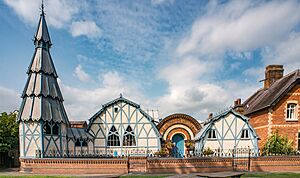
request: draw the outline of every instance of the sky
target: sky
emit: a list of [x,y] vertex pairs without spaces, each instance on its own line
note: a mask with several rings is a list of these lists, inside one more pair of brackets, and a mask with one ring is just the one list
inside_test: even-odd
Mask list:
[[[50,51],[59,77],[58,81],[64,97],[64,105],[70,120],[87,120],[106,103],[119,97],[120,93],[126,98],[140,104],[144,110],[151,110],[150,115],[162,118],[174,113],[186,113],[199,120],[205,120],[209,113],[217,113],[233,105],[235,99],[240,98],[244,101],[252,94],[264,85],[259,81],[264,79],[264,71],[267,64],[283,64],[286,74],[300,68],[300,1],[256,1],[252,0],[234,1],[162,0],[109,0],[92,0],[88,1],[76,0],[44,0],[47,24],[53,45]],[[19,108],[21,101],[20,95],[24,87],[27,76],[26,72],[34,52],[33,37],[37,27],[40,11],[41,0],[0,0],[0,112],[10,112]]]

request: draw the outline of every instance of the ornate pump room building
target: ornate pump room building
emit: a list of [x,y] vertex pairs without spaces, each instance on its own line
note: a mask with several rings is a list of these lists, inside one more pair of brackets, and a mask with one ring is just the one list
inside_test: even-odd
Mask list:
[[118,98],[106,104],[90,119],[88,125],[84,122],[79,124],[75,122],[70,123],[63,104],[63,97],[57,81],[58,76],[50,54],[50,49],[52,45],[45,18],[45,14],[42,7],[42,12],[40,16],[38,27],[34,37],[35,51],[27,72],[28,78],[22,96],[22,100],[17,121],[19,122],[20,154],[21,158],[65,157],[106,156],[123,156],[148,155],[153,154],[159,150],[161,146],[161,136],[156,126],[152,117],[142,110],[139,105],[121,96]]

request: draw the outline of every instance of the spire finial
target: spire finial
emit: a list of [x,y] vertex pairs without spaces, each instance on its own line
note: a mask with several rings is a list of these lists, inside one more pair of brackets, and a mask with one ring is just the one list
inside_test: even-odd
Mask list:
[[42,14],[42,15],[46,14],[44,12],[44,0],[42,0],[41,6]]

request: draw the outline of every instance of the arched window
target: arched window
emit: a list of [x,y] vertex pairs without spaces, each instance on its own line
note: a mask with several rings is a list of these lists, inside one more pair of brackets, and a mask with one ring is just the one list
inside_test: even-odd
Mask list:
[[83,148],[84,147],[88,146],[86,141],[84,140],[82,143]]
[[296,115],[297,111],[296,113],[297,109],[296,111],[297,104],[295,103],[290,103],[288,104],[287,105],[287,119],[289,120],[293,120],[297,119]]
[[53,127],[52,128],[52,134],[54,135],[58,135],[59,131],[59,127],[58,124],[54,123]]
[[52,121],[50,122],[44,122],[43,126],[44,132],[46,135],[52,135],[50,134],[54,135],[58,135],[59,133],[59,124],[55,123]]
[[50,123],[46,122],[44,124],[44,133],[47,134],[51,134],[51,128]]
[[132,126],[128,126],[124,134],[123,142],[123,146],[135,146],[136,144],[134,133],[131,127]]
[[120,142],[119,135],[115,127],[113,125],[112,128],[110,130],[108,134],[107,146],[120,146]]
[[79,140],[78,138],[75,143],[76,148],[77,147],[80,147],[81,145],[80,141]]

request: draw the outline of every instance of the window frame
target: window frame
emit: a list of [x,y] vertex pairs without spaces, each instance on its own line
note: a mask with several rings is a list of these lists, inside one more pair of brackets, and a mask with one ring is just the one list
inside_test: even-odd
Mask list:
[[123,137],[123,141],[122,143],[124,147],[134,147],[136,146],[136,142],[135,135],[131,126],[129,125],[128,125],[124,133]]
[[[210,129],[208,132],[208,134],[207,139],[212,140],[216,140],[217,138],[217,136],[216,129]],[[215,136],[215,137],[214,138],[214,136]]]
[[[107,147],[120,147],[121,145],[120,136],[114,125],[113,125],[110,130],[108,134],[106,143]],[[115,144],[116,143],[118,144]]]
[[[298,102],[296,101],[288,101],[286,105],[285,112],[285,120],[288,121],[298,121]],[[291,116],[291,112],[293,111],[293,116],[294,116],[293,118],[289,116]],[[294,105],[294,108],[289,107],[292,105]]]
[[[240,139],[245,140],[251,139],[250,138],[250,130],[248,129],[242,129]],[[246,136],[248,137],[245,137]]]

